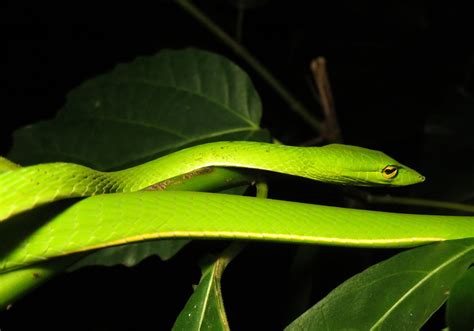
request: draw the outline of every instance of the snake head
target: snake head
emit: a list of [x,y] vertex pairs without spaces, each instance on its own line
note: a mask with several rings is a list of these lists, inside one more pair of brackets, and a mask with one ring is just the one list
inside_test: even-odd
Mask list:
[[348,145],[335,144],[331,144],[323,147],[325,153],[332,156],[332,163],[328,170],[329,172],[333,171],[334,182],[358,186],[405,186],[420,183],[424,181],[425,177],[416,171],[404,165],[382,152],[361,147]]
[[384,166],[380,171],[379,178],[382,182],[380,183],[392,186],[405,186],[420,183],[424,181],[425,177],[413,169],[401,164],[397,163],[398,164],[388,164]]

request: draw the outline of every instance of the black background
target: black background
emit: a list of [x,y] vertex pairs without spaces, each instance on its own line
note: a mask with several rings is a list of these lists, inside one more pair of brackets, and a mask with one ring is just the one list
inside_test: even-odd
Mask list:
[[[374,1],[298,2],[269,1],[244,13],[243,44],[266,66],[308,107],[321,117],[320,107],[311,95],[309,61],[319,55],[327,59],[330,78],[343,135],[347,143],[380,149],[414,167],[418,165],[424,125],[430,113],[445,111],[441,106],[463,91],[472,94],[472,73],[474,62],[472,16],[466,5],[415,1]],[[262,125],[287,144],[299,144],[314,137],[314,133],[244,62],[173,2],[160,1],[150,4],[87,4],[83,2],[50,4],[23,2],[9,3],[2,14],[6,45],[3,78],[5,82],[1,122],[0,154],[6,154],[11,146],[11,133],[18,127],[53,117],[65,101],[66,93],[85,80],[111,70],[116,64],[133,60],[137,55],[151,55],[164,48],[196,47],[222,54],[240,65],[251,77],[262,99],[264,112]],[[200,273],[195,261],[207,250],[218,252],[226,243],[200,242],[189,246],[170,261],[162,262],[157,258],[149,258],[136,267],[88,268],[58,277],[17,303],[8,311],[0,314],[0,330],[19,330],[32,321],[36,328],[91,330],[169,329],[198,281]],[[236,330],[261,329],[281,329],[295,316],[288,316],[291,287],[288,271],[296,248],[290,245],[262,244],[254,243],[228,267],[223,280],[225,302],[231,327]],[[315,263],[312,303],[316,302],[341,282],[369,266],[392,255],[395,251],[383,251],[322,248]],[[230,34],[235,32],[237,11],[230,1],[195,1],[197,5]],[[276,178],[272,197],[315,202],[307,182],[300,180]],[[337,191],[324,185],[317,185],[319,203],[339,204]],[[441,312],[429,325],[443,326]]]

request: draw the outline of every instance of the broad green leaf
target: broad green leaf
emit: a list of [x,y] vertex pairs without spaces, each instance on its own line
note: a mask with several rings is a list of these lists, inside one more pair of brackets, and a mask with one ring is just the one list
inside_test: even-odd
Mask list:
[[290,324],[285,330],[418,330],[428,319],[446,300],[453,285],[474,260],[474,238],[469,238],[424,246],[405,251],[387,260],[373,266],[346,281],[335,289],[327,296]]
[[450,331],[467,330],[474,330],[474,267],[469,268],[454,285],[450,293],[447,305],[446,317],[448,326]]
[[[179,51],[165,50],[155,56],[138,58],[131,63],[119,65],[111,72],[85,82],[69,94],[65,106],[54,119],[25,127],[15,132],[13,149],[9,155],[11,159],[24,165],[53,161],[69,161],[84,164],[100,170],[113,170],[144,162],[184,147],[217,140],[269,140],[269,134],[259,128],[261,113],[261,102],[248,76],[237,66],[225,58],[208,52],[192,49]],[[115,262],[132,265],[154,252],[164,258],[168,258],[179,250],[178,245],[168,242],[153,241],[124,248],[99,251],[87,260],[96,263],[110,264],[113,255]]]

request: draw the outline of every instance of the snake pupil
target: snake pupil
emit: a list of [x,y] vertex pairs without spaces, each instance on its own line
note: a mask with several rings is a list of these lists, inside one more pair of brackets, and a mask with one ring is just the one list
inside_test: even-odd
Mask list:
[[388,166],[386,166],[382,171],[383,178],[384,177],[388,179],[394,178],[397,174],[398,173],[398,169],[396,166],[390,165]]

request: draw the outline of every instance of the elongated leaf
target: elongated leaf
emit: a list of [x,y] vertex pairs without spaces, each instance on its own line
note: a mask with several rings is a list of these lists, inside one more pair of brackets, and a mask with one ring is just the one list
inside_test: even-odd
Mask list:
[[232,258],[244,247],[240,244],[233,244],[218,258],[208,259],[202,263],[201,267],[202,271],[202,276],[200,281],[194,292],[179,315],[173,327],[173,330],[187,330],[191,331],[196,330],[229,330],[229,327],[224,307],[221,289],[220,281],[225,268]]
[[472,267],[466,271],[458,281],[454,285],[451,291],[447,304],[447,309],[446,314],[448,326],[451,331],[466,330],[474,330],[474,268]]
[[[68,95],[66,105],[53,120],[41,122],[15,131],[14,144],[9,157],[23,165],[53,161],[69,161],[84,164],[100,170],[113,170],[144,162],[184,147],[216,140],[269,140],[269,134],[259,128],[261,113],[261,102],[248,76],[238,67],[223,57],[200,50],[188,49],[183,51],[165,50],[155,56],[138,58],[131,63],[119,65],[111,72],[86,82]],[[126,265],[134,265],[153,252],[163,258],[169,258],[181,248],[170,241],[141,243],[125,248],[113,248],[90,257],[86,262],[108,264],[120,262]]]
[[453,285],[474,260],[474,239],[470,238],[429,245],[403,252],[385,261],[371,267],[348,280],[334,290],[327,296],[289,325],[285,330],[418,330],[426,321],[444,302],[447,298],[450,290]]
[[215,264],[212,264],[203,269],[203,275],[199,284],[178,317],[173,327],[173,330],[228,330],[229,328],[220,294],[220,290],[215,289],[219,286],[219,282],[216,278],[216,273],[217,269]]

